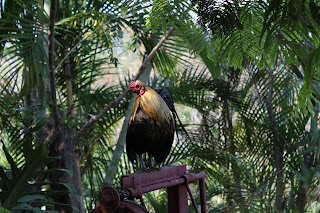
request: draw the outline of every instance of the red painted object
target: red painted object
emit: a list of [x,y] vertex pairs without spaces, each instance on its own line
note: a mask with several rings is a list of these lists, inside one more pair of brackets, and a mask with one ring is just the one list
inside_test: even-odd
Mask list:
[[[148,192],[164,188],[167,188],[168,196],[168,213],[188,213],[188,192],[194,205],[195,203],[188,185],[189,184],[199,180],[201,205],[201,213],[206,213],[206,203],[205,180],[206,174],[202,173],[196,174],[186,173],[186,165],[181,166],[168,166],[160,168],[161,169],[145,172],[138,172],[127,175],[123,175],[121,178],[121,190],[123,191],[117,192],[113,187],[106,187],[102,189],[99,195],[99,199],[100,205],[90,212],[92,213],[103,212],[113,213],[124,212],[134,212],[138,213],[143,212],[147,212],[144,206],[142,195]],[[139,198],[143,206],[137,204],[132,201],[135,198]],[[195,205],[196,213],[198,210]]]

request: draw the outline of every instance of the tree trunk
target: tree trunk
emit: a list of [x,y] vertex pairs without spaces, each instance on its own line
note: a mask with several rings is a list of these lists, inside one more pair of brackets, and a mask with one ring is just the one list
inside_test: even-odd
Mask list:
[[46,104],[47,106],[46,99],[46,88],[45,83],[47,79],[47,75],[43,77],[40,73],[39,79],[40,79],[38,83],[37,84],[37,96],[36,113],[35,118],[36,126],[42,127],[37,131],[36,135],[35,140],[36,145],[38,146],[39,144],[44,142],[45,133],[46,113]]
[[299,183],[299,190],[297,200],[297,204],[298,212],[300,213],[304,213],[305,211],[305,207],[307,199],[307,192],[306,187],[304,181],[300,180]]
[[[305,207],[309,196],[308,191],[308,184],[303,181],[304,179],[300,177],[299,186],[299,190],[297,199],[296,203],[297,203],[298,212],[300,213],[304,213],[305,211]],[[311,135],[315,135],[316,134],[314,130],[318,131],[318,124],[319,110],[319,106],[318,104],[314,104],[315,114],[312,116],[311,121],[310,133]],[[309,170],[313,163],[314,159],[314,153],[313,153],[308,152],[304,154],[304,162],[303,162],[305,167]],[[312,144],[308,144],[308,148],[306,146],[305,148],[305,152],[306,150],[307,149],[313,149],[311,148],[315,146],[311,143]],[[303,173],[301,176],[303,177]],[[317,146],[317,145],[318,144],[314,145]],[[300,171],[303,172],[303,170]]]
[[233,157],[234,155],[234,159],[231,159],[231,168],[232,170],[235,183],[236,194],[235,199],[236,202],[239,203],[243,200],[241,188],[241,179],[239,171],[239,168],[236,161],[236,156],[233,131],[232,119],[230,115],[229,107],[228,102],[229,101],[225,100],[223,102],[223,110],[225,123],[226,133],[226,138],[230,139],[229,140],[229,152]]
[[[78,160],[74,152],[74,145],[69,128],[61,123],[61,117],[58,110],[56,95],[56,88],[54,62],[54,29],[57,6],[57,0],[51,0],[48,39],[49,67],[52,111],[53,123],[49,122],[48,123],[47,127],[51,127],[47,130],[50,132],[51,136],[49,140],[48,148],[49,156],[61,157],[57,161],[48,165],[49,169],[61,169],[50,174],[49,177],[51,184],[51,189],[58,192],[57,194],[53,194],[52,196],[56,209],[60,212],[84,212],[84,205],[82,197],[80,174]],[[62,168],[73,172],[72,176],[61,170]],[[70,193],[63,194],[63,191],[69,191]],[[59,205],[64,204],[66,205]]]
[[269,92],[267,100],[267,109],[270,120],[270,124],[271,124],[270,128],[272,133],[272,137],[274,152],[274,160],[276,171],[276,196],[275,205],[277,213],[282,211],[283,191],[283,182],[282,163],[283,159],[282,158],[282,151],[280,145],[279,132],[277,123],[274,115],[273,108],[272,100],[273,96],[273,80],[274,82],[273,70],[269,70],[268,75],[269,73]]
[[[49,156],[59,156],[60,159],[48,165],[48,169],[66,169],[72,171],[73,174],[71,175],[64,171],[58,171],[50,173],[49,178],[51,183],[51,190],[59,192],[68,191],[71,193],[52,195],[55,203],[69,204],[70,206],[61,205],[57,204],[55,206],[56,210],[60,212],[78,212],[75,210],[80,210],[80,212],[85,212],[84,207],[83,198],[82,200],[81,180],[78,160],[74,152],[75,147],[72,141],[70,129],[66,126],[61,126],[60,130],[54,132],[49,143]],[[65,186],[74,187],[75,191],[71,190]]]
[[51,0],[50,13],[49,25],[48,38],[48,51],[49,69],[50,87],[52,111],[52,115],[54,122],[54,127],[53,131],[58,130],[61,122],[60,119],[60,115],[58,109],[56,95],[56,84],[55,79],[54,58],[54,29],[55,21],[57,6],[57,1],[55,0]]

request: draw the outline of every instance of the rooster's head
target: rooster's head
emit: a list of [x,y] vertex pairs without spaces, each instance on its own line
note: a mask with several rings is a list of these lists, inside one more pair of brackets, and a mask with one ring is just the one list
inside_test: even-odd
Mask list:
[[140,97],[145,93],[145,89],[146,85],[142,82],[138,80],[134,82],[129,86],[129,90],[133,92],[134,93],[135,93]]

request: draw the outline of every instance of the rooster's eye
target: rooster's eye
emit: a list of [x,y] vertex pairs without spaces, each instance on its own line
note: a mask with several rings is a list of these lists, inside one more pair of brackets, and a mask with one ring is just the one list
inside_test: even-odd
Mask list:
[[139,85],[136,85],[136,88],[139,88]]

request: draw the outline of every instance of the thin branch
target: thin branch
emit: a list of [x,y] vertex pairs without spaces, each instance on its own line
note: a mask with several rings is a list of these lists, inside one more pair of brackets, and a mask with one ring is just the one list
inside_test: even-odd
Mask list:
[[57,4],[56,0],[51,0],[50,15],[49,25],[48,40],[48,47],[49,67],[50,81],[51,93],[51,97],[53,112],[54,126],[57,128],[60,124],[60,116],[58,110],[56,96],[56,84],[55,80],[54,61],[54,29],[56,13],[57,8]]
[[[129,88],[127,88],[120,96],[108,104],[101,112],[96,115],[92,116],[85,124],[74,136],[73,141],[75,142],[86,133],[89,128],[98,120],[104,116],[108,110],[109,110],[115,106],[128,94],[129,90]],[[152,58],[153,58],[157,51],[163,44],[173,33],[175,29],[174,27],[171,27],[168,31],[165,37],[162,38],[158,43],[152,50],[143,63],[139,69],[137,74],[133,79],[133,81],[137,80],[145,70],[150,62]]]

